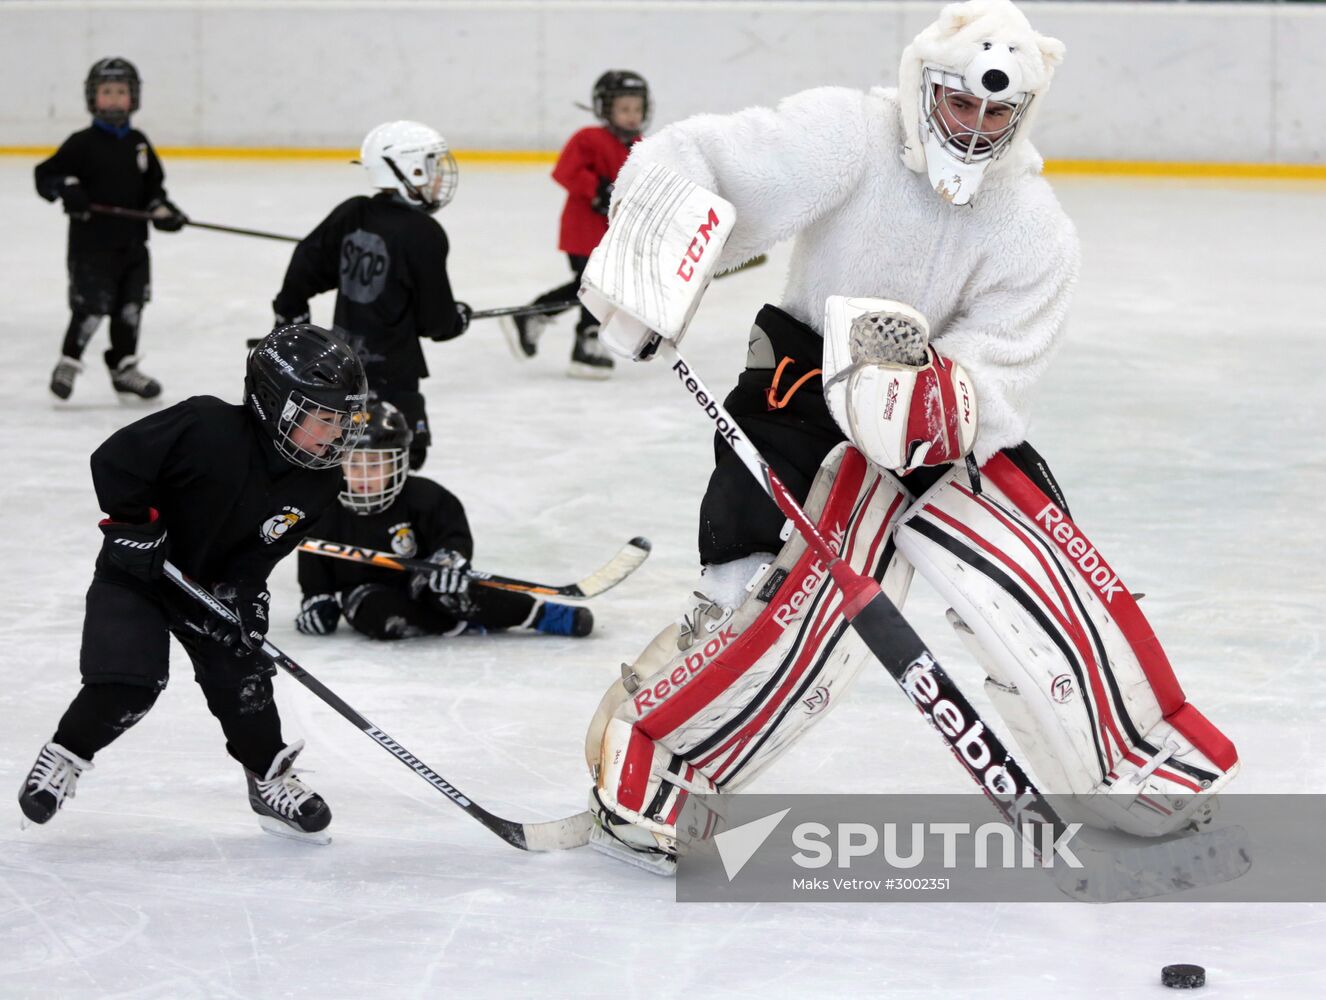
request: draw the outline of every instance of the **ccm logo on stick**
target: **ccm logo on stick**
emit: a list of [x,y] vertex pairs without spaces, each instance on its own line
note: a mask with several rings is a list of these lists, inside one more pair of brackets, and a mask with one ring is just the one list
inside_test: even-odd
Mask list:
[[711,208],[708,212],[707,219],[698,228],[697,235],[693,238],[680,262],[676,274],[688,283],[694,275],[694,264],[700,261],[711,238],[711,232],[721,224],[715,210]]
[[1059,508],[1052,504],[1047,504],[1035,518],[1043,525],[1046,534],[1059,544],[1060,549],[1074,562],[1107,603],[1112,602],[1113,595],[1123,592],[1123,587],[1118,578]]

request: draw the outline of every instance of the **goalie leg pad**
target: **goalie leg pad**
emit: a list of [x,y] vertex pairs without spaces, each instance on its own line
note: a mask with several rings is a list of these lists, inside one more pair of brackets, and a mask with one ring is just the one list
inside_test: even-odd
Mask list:
[[899,551],[953,606],[951,620],[986,671],[991,699],[1008,723],[1045,792],[1073,794],[1091,823],[1145,836],[1160,836],[1209,816],[1210,800],[1237,771],[1237,754],[1231,742],[1188,704],[1160,645],[1125,585],[1070,517],[1003,454],[997,454],[982,468],[983,490],[977,495],[953,469],[910,508],[896,532]]
[[[847,624],[840,590],[833,583],[825,566],[796,534],[789,539],[747,599],[720,628],[685,651],[677,650],[659,665],[658,657],[668,647],[667,629],[605,697],[586,743],[599,799],[607,810],[633,818],[657,837],[674,837],[672,826],[690,790],[733,790],[750,781],[839,702],[871,656]],[[805,509],[855,571],[875,577],[897,604],[905,600],[912,568],[898,555],[891,536],[909,500],[895,478],[870,466],[859,453],[844,443],[830,453],[812,487]]]

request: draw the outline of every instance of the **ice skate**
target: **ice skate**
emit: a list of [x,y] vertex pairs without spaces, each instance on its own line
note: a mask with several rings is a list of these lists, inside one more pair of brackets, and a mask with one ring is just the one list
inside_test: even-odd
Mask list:
[[77,781],[83,772],[94,768],[92,763],[79,757],[53,741],[44,746],[20,789],[18,799],[22,811],[27,820],[37,824],[44,824],[61,808],[66,800],[74,797]]
[[159,382],[138,370],[138,357],[130,356],[120,360],[111,374],[112,384],[117,392],[136,396],[145,399],[151,399],[160,395],[162,388]]
[[246,770],[250,805],[259,818],[262,828],[273,835],[323,845],[330,843],[331,837],[325,831],[331,820],[331,811],[323,799],[304,784],[293,767],[294,761],[305,745],[300,739],[279,752],[263,778]]
[[577,332],[568,373],[570,377],[588,379],[606,379],[610,377],[614,366],[613,358],[598,338],[599,327],[596,325]]
[[53,371],[49,385],[50,390],[54,395],[63,400],[68,399],[71,395],[76,377],[83,372],[83,365],[79,360],[66,356],[62,356]]
[[520,360],[530,359],[536,355],[538,341],[551,321],[550,317],[543,315],[514,316],[501,316],[499,323],[506,337],[513,354]]
[[592,611],[585,607],[575,607],[549,602],[541,605],[534,619],[533,628],[545,634],[575,637],[586,637],[592,632],[594,621]]
[[589,809],[594,819],[594,826],[590,834],[589,846],[595,851],[663,877],[674,877],[676,869],[676,839],[655,833],[616,814],[601,801],[595,788],[590,790]]

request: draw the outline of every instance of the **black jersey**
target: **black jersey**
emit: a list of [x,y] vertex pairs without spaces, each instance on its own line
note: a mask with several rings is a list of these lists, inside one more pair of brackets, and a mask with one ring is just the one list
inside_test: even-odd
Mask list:
[[[69,136],[52,156],[36,166],[34,173],[38,193],[49,201],[56,201],[67,177],[77,178],[91,202],[136,210],[146,210],[151,203],[165,197],[163,168],[147,137],[137,129],[113,130],[96,124]],[[89,250],[121,249],[144,244],[149,236],[147,221],[94,214],[87,220],[70,219],[68,248],[71,254]]]
[[[425,558],[439,549],[457,550],[468,559],[473,556],[473,540],[463,506],[455,495],[432,480],[410,475],[401,493],[387,510],[367,515],[356,514],[338,503],[329,507],[310,532],[314,537],[394,554],[406,558]],[[298,578],[303,595],[339,593],[365,583],[379,583],[403,587],[409,584],[410,574],[301,552],[298,557]]]
[[[281,456],[247,408],[208,396],[195,396],[126,426],[107,439],[91,456],[92,475],[100,506],[114,521],[145,522],[152,507],[159,511],[167,531],[170,559],[185,573],[201,583],[264,583],[274,565],[294,548],[298,540],[329,505],[334,506],[341,479],[340,469],[312,470],[295,466]],[[98,571],[104,570],[104,556],[98,560]]]
[[379,382],[397,384],[428,376],[419,337],[446,341],[462,332],[445,267],[449,246],[445,231],[430,217],[383,191],[374,197],[356,196],[341,204],[297,246],[272,309],[281,317],[306,315],[311,296],[337,288],[334,328],[353,346],[363,362],[371,386]]

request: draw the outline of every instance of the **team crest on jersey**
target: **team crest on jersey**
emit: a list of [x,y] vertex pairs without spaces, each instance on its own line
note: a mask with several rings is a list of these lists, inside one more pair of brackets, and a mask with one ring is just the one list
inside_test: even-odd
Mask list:
[[292,528],[308,515],[297,507],[289,506],[283,506],[280,513],[276,514],[264,521],[259,530],[260,537],[265,544],[270,544],[278,541]]
[[138,143],[136,147],[136,154],[137,166],[141,173],[146,173],[149,165],[147,143]]
[[390,527],[390,547],[392,552],[404,558],[412,558],[418,553],[418,544],[411,523],[407,521]]

